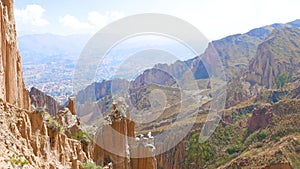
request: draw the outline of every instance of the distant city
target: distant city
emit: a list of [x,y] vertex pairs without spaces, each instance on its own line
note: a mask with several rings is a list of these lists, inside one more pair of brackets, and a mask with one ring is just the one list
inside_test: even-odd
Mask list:
[[[90,36],[88,35],[76,35],[64,36],[49,34],[38,34],[34,35],[27,35],[19,37],[19,46],[22,58],[23,73],[26,86],[29,91],[32,86],[40,90],[51,96],[61,104],[64,104],[71,95],[75,94],[73,88],[73,79],[78,57],[79,57]],[[196,55],[193,52],[186,49],[179,43],[165,37],[147,36],[141,37],[136,37],[122,43],[112,49],[102,61],[95,73],[95,78],[92,80],[99,82],[105,79],[109,79],[113,76],[118,78],[133,79],[145,69],[150,68],[159,63],[165,63],[169,64],[173,63],[177,60],[186,60],[194,57]],[[82,81],[76,81],[76,85],[89,85]],[[143,50],[150,49],[145,52],[139,52]],[[142,42],[146,41],[149,43],[139,43]],[[151,50],[153,49],[161,49],[159,50]]]

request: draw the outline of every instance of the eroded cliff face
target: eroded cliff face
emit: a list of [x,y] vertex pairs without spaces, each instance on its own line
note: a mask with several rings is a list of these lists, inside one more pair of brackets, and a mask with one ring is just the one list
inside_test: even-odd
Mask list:
[[250,73],[248,77],[249,82],[253,84],[256,83],[264,86],[267,88],[275,88],[275,81],[279,74],[284,73],[290,74],[294,74],[299,71],[299,65],[300,61],[299,58],[300,48],[299,50],[300,42],[300,31],[298,28],[294,28],[286,27],[287,28],[278,29],[274,30],[270,36],[262,43],[258,47],[256,57],[250,62],[249,69]]
[[143,74],[139,76],[133,81],[132,82],[130,87],[133,88],[138,88],[144,86],[148,84],[154,84],[166,86],[178,86],[177,82],[176,81],[171,75],[166,72],[162,70],[153,68],[153,69],[146,70]]
[[21,60],[19,52],[17,45],[16,31],[13,10],[13,0],[0,0],[0,28],[1,32],[0,37],[0,49],[1,47],[0,56],[0,98],[12,104],[24,109],[29,109],[29,100],[28,93],[25,88],[22,71],[21,64]]
[[30,112],[26,110],[17,108],[13,105],[4,102],[0,99],[0,134],[2,141],[0,144],[2,154],[0,158],[0,166],[4,168],[12,168],[20,166],[20,162],[13,162],[18,158],[28,162],[24,167],[31,168],[80,168],[80,163],[88,161],[88,154],[84,151],[84,147],[80,141],[68,138],[60,129],[58,126],[48,124],[51,122],[44,122],[43,117],[44,116],[42,112]]
[[169,150],[164,153],[160,154],[156,156],[158,165],[158,168],[169,169],[186,169],[187,167],[185,161],[187,157],[188,152],[186,150],[186,144],[188,137],[187,137],[184,139],[173,148]]
[[[31,105],[35,107],[34,108],[38,109],[41,108],[46,110],[51,116],[55,116],[58,114],[59,110],[61,110],[64,108],[58,104],[55,99],[47,95],[41,91],[33,87],[32,87],[29,93],[30,98],[31,102]],[[72,105],[71,104],[70,109],[72,109]],[[74,111],[73,109],[72,111]]]
[[128,113],[125,106],[121,107],[114,104],[113,107],[113,112],[107,116],[105,121],[102,127],[98,129],[95,135],[93,147],[92,157],[97,165],[105,166],[111,163],[113,168],[122,169],[157,169],[157,164],[156,159],[154,155],[154,138],[150,136],[148,138],[144,137],[136,138],[134,128],[135,125],[133,121],[129,120]]
[[[0,125],[0,147],[2,154],[0,158],[0,164],[1,168],[18,168],[22,167],[27,168],[80,168],[80,163],[89,161],[89,157],[88,150],[81,141],[70,138],[74,133],[80,131],[78,127],[78,119],[66,108],[59,113],[55,101],[50,103],[47,108],[52,112],[56,112],[60,115],[61,119],[56,119],[52,117],[44,111],[30,111],[30,105],[29,96],[24,84],[21,65],[21,60],[17,44],[16,31],[13,10],[13,0],[0,0],[0,49],[1,47],[0,56]],[[36,99],[36,107],[44,106],[52,98],[42,97]],[[64,134],[65,131],[68,135]]]
[[248,71],[243,73],[230,81],[227,86],[227,98],[226,107],[230,107],[238,104],[242,102],[246,101],[255,96],[258,96],[262,91],[266,89],[277,88],[276,81],[280,75],[284,74],[289,75],[292,77],[297,77],[300,71],[299,69],[300,61],[299,57],[300,49],[299,50],[300,42],[300,29],[286,26],[279,29],[274,29],[270,35],[261,43],[257,47],[255,58],[254,56],[249,63]]
[[275,115],[275,113],[272,109],[272,108],[266,106],[266,107],[259,109],[255,109],[252,114],[251,118],[248,119],[247,125],[250,132],[252,132],[258,129],[261,129],[266,127],[272,123],[272,119]]

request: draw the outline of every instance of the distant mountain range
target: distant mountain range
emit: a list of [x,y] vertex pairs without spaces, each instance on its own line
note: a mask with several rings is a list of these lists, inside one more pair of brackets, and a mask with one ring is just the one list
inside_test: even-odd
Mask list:
[[73,35],[65,36],[50,34],[33,34],[31,35],[25,35],[18,38],[18,43],[23,63],[38,63],[57,62],[68,59],[73,60],[77,59],[81,51],[86,43],[90,37],[90,35]]
[[[191,59],[183,61],[178,60],[171,64],[157,64],[146,70],[130,81],[123,79],[107,80],[93,83],[77,93],[76,98],[76,112],[86,132],[93,133],[103,122],[103,117],[110,112],[114,94],[124,93],[129,104],[130,114],[137,122],[135,126],[136,130],[139,134],[147,134],[150,130],[154,137],[169,129],[177,129],[189,125],[193,125],[192,130],[175,147],[164,153],[156,156],[158,160],[158,168],[239,168],[243,167],[256,168],[297,168],[300,163],[299,104],[300,92],[300,19],[286,24],[274,24],[254,29],[244,34],[232,35],[210,43],[204,53]],[[208,133],[212,129],[210,125],[206,119],[213,102],[213,94],[211,77],[215,76],[219,73],[224,73],[226,77],[219,76],[219,80],[227,80],[226,107],[214,117],[221,121],[205,144],[199,144],[198,137],[201,132]],[[47,77],[58,76],[64,69],[66,64],[70,66],[68,73],[64,72],[59,78],[43,78],[42,83],[54,87],[50,82],[56,79],[56,84],[70,77],[75,63],[64,62],[59,69],[53,68],[57,64],[52,64],[44,71],[48,71]],[[56,51],[67,51],[72,48],[63,48],[64,50],[53,44],[52,49],[48,51],[52,55],[43,55],[47,62],[47,56],[54,61],[59,58],[51,57]],[[195,97],[194,103],[191,102],[181,109],[180,104],[184,95]],[[25,61],[25,75],[40,64]],[[183,93],[179,85],[189,88],[192,83],[194,79],[199,90],[188,90]],[[196,120],[189,118],[179,118],[186,113],[197,114]],[[43,48],[41,44],[38,50],[32,49],[32,53],[36,53]],[[174,137],[170,134],[170,138],[163,141],[169,140],[171,145]],[[193,79],[186,75],[188,71],[192,73]],[[69,56],[69,52],[62,52],[64,56]],[[222,61],[216,64],[217,57]],[[156,141],[158,147],[162,142]],[[67,91],[61,90],[58,95]],[[35,73],[31,73],[31,77],[35,77]],[[38,78],[31,78],[32,82]],[[208,118],[209,123],[214,120]],[[202,162],[195,163],[198,159]]]
[[[163,91],[168,107],[152,122],[136,125],[137,132],[145,134],[150,130],[154,135],[158,135],[178,122],[182,126],[190,124],[192,120],[188,119],[177,119],[180,114],[187,112],[197,112],[198,116],[192,131],[177,145],[172,149],[165,153],[157,156],[159,168],[238,168],[242,167],[257,168],[299,168],[300,145],[299,124],[299,112],[300,84],[300,19],[286,24],[274,24],[254,29],[244,34],[233,35],[211,42],[205,52],[201,55],[186,61],[177,61],[171,65],[163,64],[157,64],[152,68],[143,72],[140,76],[130,82],[123,81],[124,86],[129,90],[129,101],[138,111],[142,117],[148,117],[148,111],[151,104],[151,91]],[[78,93],[76,100],[80,102],[77,107],[78,116],[87,124],[94,125],[100,124],[99,115],[109,112],[113,94],[112,90],[114,81],[104,81],[100,83],[94,83]],[[200,144],[197,138],[202,131],[209,132],[210,127],[205,131],[205,120],[211,106],[211,84],[209,76],[221,71],[225,72],[227,81],[226,106],[222,114],[220,125],[216,129],[206,144]],[[177,104],[180,93],[174,84],[173,77],[183,79],[187,70],[191,70],[201,92],[193,91],[187,94],[200,98],[196,105],[191,104],[180,110]],[[216,57],[220,57],[222,65],[214,65]],[[131,113],[135,116],[140,117],[136,114],[130,106]],[[200,164],[194,163],[195,160],[203,160]],[[206,68],[204,63],[215,66]],[[172,157],[170,161],[162,160]],[[187,142],[191,149],[186,148]],[[164,72],[174,77],[166,76]],[[195,147],[200,149],[195,153]],[[157,114],[152,112],[152,116]]]
[[[67,94],[61,101],[66,101],[66,99],[71,93],[70,87],[61,90],[62,92],[52,89],[49,82],[62,82],[67,79],[70,80],[73,71],[76,65],[76,61],[80,54],[80,53],[90,37],[89,35],[75,35],[65,36],[49,34],[36,34],[34,35],[26,35],[19,37],[18,42],[21,54],[25,74],[24,78],[27,86],[35,86],[59,100],[60,100],[60,96]],[[196,80],[208,78],[209,74],[207,73],[213,73],[203,62],[203,58],[210,58],[209,60],[205,60],[205,62],[212,65],[216,62],[212,59],[212,55],[219,57],[223,64],[221,65],[211,67],[220,69],[222,65],[224,69],[218,71],[225,71],[227,79],[231,79],[245,71],[247,71],[251,59],[255,57],[258,45],[263,42],[265,38],[269,36],[273,30],[285,27],[300,27],[300,20],[296,20],[285,24],[278,24],[278,23],[254,29],[244,34],[238,34],[229,36],[219,40],[213,41],[210,43],[206,51],[201,55],[185,61],[179,60],[171,64],[157,64],[154,67],[165,71],[179,79],[185,70],[189,67],[193,73]],[[107,70],[115,71],[118,65],[122,63],[122,51],[116,51],[114,57],[107,60],[110,64],[101,65]],[[101,72],[97,72],[98,82],[106,78],[111,78]],[[180,55],[185,55],[180,51],[179,51]],[[56,76],[60,78],[51,79]],[[72,85],[69,81],[67,84]]]

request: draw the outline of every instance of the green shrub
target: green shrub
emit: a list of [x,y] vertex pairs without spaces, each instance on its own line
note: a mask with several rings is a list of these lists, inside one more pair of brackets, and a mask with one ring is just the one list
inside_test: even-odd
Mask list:
[[254,151],[253,154],[254,156],[259,154],[259,152],[258,151]]
[[85,169],[102,169],[102,167],[98,166],[97,167],[94,163],[90,162],[88,163],[81,163],[81,167]]
[[269,134],[265,131],[260,131],[262,132],[254,133],[254,134],[250,136],[248,141],[250,142],[248,143],[253,143],[255,141],[260,141],[260,142],[264,140],[268,135]]
[[262,131],[262,132],[257,133],[256,138],[257,136],[258,141],[263,141],[268,135],[266,131]]
[[208,161],[214,157],[216,153],[216,149],[208,142],[203,142],[201,139],[200,133],[193,134],[187,145],[188,154],[186,162],[188,168],[196,168],[203,167],[207,161]]
[[259,142],[257,144],[256,142],[255,148],[259,148],[263,147],[263,143]]
[[246,154],[245,152],[245,157],[250,157],[251,155],[248,151]]
[[241,152],[247,148],[244,146],[232,145],[234,146],[232,146],[228,148],[227,148],[226,152],[229,154],[232,154]]
[[91,139],[89,135],[84,132],[76,132],[78,133],[74,133],[76,134],[72,136],[72,138],[78,140],[79,141],[83,141],[90,142]]
[[24,165],[29,164],[28,160],[24,158],[22,158],[22,157],[15,154],[13,154],[10,160],[11,165],[14,167],[18,167],[23,168]]
[[63,127],[54,119],[49,115],[46,120],[46,125],[51,129],[54,131],[60,131],[58,132],[63,133]]
[[280,73],[282,74],[279,74],[275,80],[275,84],[278,89],[279,89],[283,88],[286,84],[287,83],[291,80],[292,76],[291,74],[284,73]]

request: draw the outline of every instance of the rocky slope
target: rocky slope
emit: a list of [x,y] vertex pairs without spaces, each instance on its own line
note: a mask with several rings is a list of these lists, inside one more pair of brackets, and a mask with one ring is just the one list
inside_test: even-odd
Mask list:
[[[230,115],[224,114],[223,118],[219,128],[208,142],[213,150],[217,152],[213,158],[205,162],[204,166],[194,166],[197,168],[215,168],[219,166],[223,168],[297,168],[300,166],[298,162],[294,157],[298,157],[297,144],[297,133],[294,137],[289,131],[299,130],[295,127],[291,129],[281,122],[277,126],[273,120],[280,116],[284,122],[293,124],[298,123],[299,113],[296,109],[295,102],[286,100],[287,98],[294,99],[300,98],[298,89],[299,77],[299,31],[297,21],[286,24],[277,24],[253,30],[243,35],[235,35],[213,42],[222,59],[226,55],[229,57],[224,59],[225,67],[230,79],[228,84],[226,110]],[[161,157],[157,157],[159,166],[165,168],[185,168],[188,166],[177,163],[180,162],[185,164],[190,155],[184,148],[190,137],[188,137],[173,149],[165,153]],[[266,88],[274,88],[276,80],[281,73],[292,74],[292,78],[287,88],[276,90],[266,90]],[[272,133],[262,142],[254,139],[254,143],[249,143],[246,139],[253,139],[255,134],[245,135],[240,133],[253,132],[263,137],[265,128]],[[239,60],[235,57],[243,57],[248,59],[241,62],[242,68],[232,63]],[[285,100],[285,103],[279,103],[270,109],[270,104],[275,104],[280,100]],[[278,155],[281,149],[277,147],[287,147],[282,155]],[[276,133],[278,129],[286,131],[279,135],[279,139]],[[263,146],[258,150],[263,152],[257,154],[255,147]],[[168,159],[169,155],[175,158],[169,161],[159,159]],[[279,105],[286,110],[277,110]],[[244,149],[251,144],[251,149]],[[235,74],[235,69],[241,71]],[[281,142],[277,140],[284,137]],[[246,124],[250,125],[245,130]],[[267,102],[267,109],[264,107]],[[293,118],[292,123],[289,118]],[[248,157],[243,157],[244,153]],[[236,157],[232,162],[229,161]],[[288,114],[280,114],[284,112]],[[175,164],[171,162],[177,161]],[[258,106],[258,109],[253,109]],[[222,166],[225,163],[229,163]]]
[[144,86],[148,84],[154,84],[166,86],[178,86],[176,83],[176,81],[171,75],[164,71],[160,69],[156,69],[154,68],[145,71],[139,76],[131,82],[130,87],[131,88],[138,88]]
[[0,30],[1,30],[0,45],[1,49],[0,58],[0,98],[8,102],[21,108],[28,109],[30,104],[29,101],[28,92],[26,91],[23,79],[21,64],[21,60],[17,44],[16,32],[13,9],[13,1],[7,0],[2,0],[0,6],[0,21],[1,25]]
[[79,122],[75,115],[70,112],[67,108],[59,112],[55,106],[55,102],[45,95],[37,91],[32,93],[37,95],[39,100],[33,100],[37,107],[41,107],[48,103],[47,109],[57,114],[60,118],[55,118],[42,109],[36,109],[30,112],[30,105],[29,96],[24,85],[21,64],[21,60],[17,46],[15,25],[13,11],[13,1],[9,0],[0,0],[0,28],[1,32],[0,41],[1,50],[0,57],[0,79],[1,83],[0,92],[0,140],[2,140],[0,144],[1,153],[0,162],[1,168],[80,168],[80,164],[90,160],[89,153],[86,143],[70,138],[82,130],[78,127]]
[[31,104],[33,108],[38,109],[45,109],[50,115],[54,117],[58,114],[59,110],[61,110],[64,108],[56,102],[53,98],[47,95],[41,91],[33,87],[32,87],[29,93]]
[[256,55],[251,59],[248,70],[240,75],[229,81],[227,89],[227,107],[235,105],[239,103],[247,100],[252,97],[259,95],[261,91],[265,88],[273,89],[277,88],[276,80],[278,80],[281,75],[291,76],[291,80],[299,76],[299,65],[300,47],[299,49],[300,41],[300,29],[292,27],[287,26],[283,27],[278,29],[274,29],[269,36],[258,45]]
[[[292,105],[289,105],[281,103],[275,104],[280,100],[299,98],[299,87],[297,84],[299,81],[298,63],[299,55],[299,31],[297,21],[286,24],[275,24],[253,30],[245,34],[230,36],[220,40],[212,42],[203,55],[184,62],[179,61],[170,65],[166,65],[158,64],[152,69],[146,71],[131,83],[131,87],[136,87],[129,92],[133,98],[132,102],[136,107],[145,108],[149,107],[148,95],[154,90],[172,86],[171,76],[176,79],[181,79],[186,71],[190,68],[196,80],[208,79],[208,72],[215,75],[220,69],[204,71],[203,58],[206,63],[213,65],[217,56],[215,52],[217,52],[223,62],[228,78],[226,109],[222,117],[222,121],[210,140],[207,141],[209,153],[213,154],[213,157],[208,158],[197,166],[189,167],[188,160],[193,157],[188,150],[187,145],[190,141],[194,133],[200,132],[207,115],[209,108],[209,103],[196,105],[194,111],[198,111],[198,117],[193,129],[178,145],[162,154],[156,156],[158,168],[234,168],[250,166],[255,168],[297,167],[297,160],[294,165],[290,155],[279,155],[276,153],[279,149],[267,147],[269,146],[280,147],[284,145],[290,145],[289,141],[293,136],[288,132],[279,137],[287,137],[282,142],[276,141],[276,133],[279,129],[274,125],[274,119],[280,116],[286,123],[290,117],[297,119],[299,115],[297,111],[293,115],[292,106],[293,101],[286,101]],[[167,110],[153,122],[136,126],[137,132],[145,134],[149,131],[152,131],[154,136],[159,134],[167,128],[171,126],[179,112],[176,105]],[[96,106],[105,112],[108,110],[104,104],[110,103],[111,98],[108,91],[109,85],[103,90],[104,82],[98,90],[96,86],[92,87],[99,99],[94,98],[100,105]],[[274,87],[274,82],[278,75],[285,72],[293,74],[291,88],[276,90],[268,90],[266,89]],[[178,98],[173,95],[175,88],[163,90],[167,97],[177,101]],[[278,110],[273,104],[282,105],[287,108],[287,114],[282,114],[282,109]],[[297,156],[296,147],[289,147],[289,153]],[[288,128],[282,123],[280,123],[280,130]],[[183,126],[188,123],[189,119],[181,121]],[[260,148],[261,154],[257,155],[256,146]],[[204,89],[209,89],[210,84],[204,85]],[[268,131],[269,136],[264,136],[266,128]],[[88,93],[89,89],[84,90],[80,93]],[[199,95],[209,95],[209,91]],[[158,73],[157,69],[168,74]],[[95,112],[92,119],[98,118]],[[255,163],[261,159],[261,163]],[[155,144],[159,147],[159,142]],[[267,150],[273,152],[269,154]],[[254,158],[249,158],[250,154]],[[242,156],[245,152],[246,157]],[[154,85],[163,85],[159,87]],[[267,137],[261,140],[261,137]]]
[[276,79],[281,73],[294,74],[299,71],[300,55],[300,30],[297,28],[284,27],[286,28],[276,29],[272,32],[270,36],[266,38],[263,43],[260,44],[257,51],[257,56],[251,61],[249,69],[251,73],[249,76],[249,81],[252,83],[256,83],[260,85],[266,86],[268,88],[272,88],[276,87],[274,83]]
[[189,60],[185,61],[178,61],[173,64],[169,65],[165,64],[159,64],[154,67],[164,70],[178,79],[189,69],[192,70],[194,76],[196,80],[201,79],[205,79],[209,77],[208,73],[212,73],[209,67],[205,67],[205,64],[210,66],[215,69],[222,65],[213,65],[216,63],[214,60],[210,60],[213,55],[217,55],[220,59],[223,65],[228,79],[232,79],[236,77],[241,75],[242,72],[247,71],[251,60],[255,57],[258,45],[262,43],[266,37],[270,35],[274,29],[277,29],[285,27],[290,27],[299,28],[300,24],[296,24],[300,21],[296,20],[285,24],[274,24],[254,29],[244,34],[239,34],[233,35],[217,40],[211,42],[205,52],[199,56]]
[[45,116],[44,112],[30,112],[26,110],[18,108],[8,103],[4,103],[1,99],[0,104],[0,113],[1,119],[0,126],[0,134],[2,141],[0,144],[2,154],[0,158],[0,165],[4,168],[12,168],[24,166],[24,168],[79,168],[81,162],[87,162],[88,156],[84,150],[81,142],[67,137],[60,129],[60,126],[51,119],[53,118],[48,117],[48,121],[44,121],[43,116]]
[[252,117],[249,118],[247,123],[244,137],[247,137],[242,144],[248,145],[244,150],[240,151],[238,156],[226,164],[219,168],[234,168],[238,167],[245,168],[288,168],[286,169],[295,168],[299,168],[300,165],[299,160],[300,154],[299,127],[299,100],[285,100],[285,99],[273,105],[260,105],[261,108],[254,110]]
[[[166,89],[167,99],[177,101],[174,77],[181,79],[190,68],[196,80],[205,79],[209,77],[208,73],[216,74],[223,70],[205,69],[203,62],[213,65],[219,55],[230,81],[228,93],[230,102],[216,131],[207,142],[191,148],[193,135],[201,130],[209,109],[209,104],[200,104],[188,106],[184,111],[199,112],[193,129],[182,141],[173,148],[155,157],[153,152],[154,146],[160,146],[159,142],[154,145],[152,136],[135,138],[135,128],[139,129],[139,133],[145,133],[153,130],[155,135],[160,133],[173,124],[180,112],[176,104],[170,107],[159,116],[160,121],[155,121],[143,126],[136,127],[134,122],[129,119],[128,112],[114,107],[112,113],[103,121],[104,125],[97,130],[92,148],[89,145],[90,141],[87,135],[79,127],[80,121],[76,116],[74,103],[71,99],[67,108],[60,111],[60,107],[50,98],[36,90],[31,91],[32,103],[37,107],[46,106],[50,114],[43,111],[29,111],[29,99],[23,83],[20,58],[17,46],[12,1],[2,0],[0,9],[1,37],[0,79],[2,83],[0,90],[0,136],[4,141],[0,143],[0,147],[3,153],[0,158],[1,167],[10,168],[23,166],[29,168],[80,168],[80,163],[85,163],[93,160],[98,165],[111,165],[115,168],[149,169],[154,168],[256,168],[299,168],[299,111],[299,94],[299,86],[287,91],[295,91],[292,95],[278,94],[269,98],[262,95],[269,92],[264,88],[272,88],[278,75],[284,72],[293,73],[294,86],[298,82],[299,52],[300,31],[295,27],[299,27],[299,21],[292,22],[285,25],[278,24],[256,29],[242,35],[234,35],[211,43],[203,55],[184,62],[179,61],[171,65],[158,65],[154,68],[146,71],[131,83],[132,90],[130,94],[136,94],[133,102],[143,108],[149,107],[150,101],[143,98],[154,89]],[[88,122],[96,119],[100,113],[104,114],[110,111],[108,107],[112,101],[112,92],[127,90],[130,83],[124,80],[105,81],[91,85],[77,95],[77,101],[82,104],[88,102],[82,109],[79,115]],[[191,123],[191,119],[181,119],[181,126]],[[108,151],[103,148],[111,148],[119,153]],[[194,148],[200,148],[196,154],[192,154]],[[166,138],[169,144],[174,140]],[[220,69],[222,65],[214,65]],[[248,99],[255,96],[254,100]],[[114,132],[119,133],[119,138]]]

